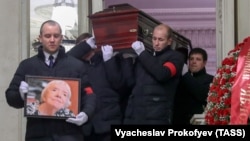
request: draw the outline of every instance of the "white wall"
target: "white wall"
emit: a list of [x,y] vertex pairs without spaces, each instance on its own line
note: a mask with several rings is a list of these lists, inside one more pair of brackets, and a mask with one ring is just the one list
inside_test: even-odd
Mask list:
[[0,31],[1,35],[0,36],[0,57],[1,63],[0,72],[1,76],[0,83],[0,114],[0,141],[21,141],[23,137],[22,136],[22,111],[9,107],[6,101],[5,95],[5,91],[16,69],[22,55],[21,40],[20,24],[21,20],[20,16],[21,6],[21,0],[12,0],[4,1],[2,0],[0,7],[0,18],[1,22]]

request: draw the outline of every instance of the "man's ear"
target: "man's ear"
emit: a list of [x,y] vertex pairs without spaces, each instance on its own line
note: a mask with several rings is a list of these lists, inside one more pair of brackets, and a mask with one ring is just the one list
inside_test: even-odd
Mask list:
[[172,37],[171,39],[170,37],[168,40],[168,45],[172,45],[173,41]]
[[38,38],[40,43],[41,43],[41,40],[42,36],[40,34]]
[[204,63],[204,68],[206,66],[207,62],[208,61],[203,61]]

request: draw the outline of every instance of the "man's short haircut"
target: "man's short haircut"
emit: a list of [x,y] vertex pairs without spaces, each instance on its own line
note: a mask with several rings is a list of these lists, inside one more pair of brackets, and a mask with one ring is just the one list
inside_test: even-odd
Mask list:
[[45,24],[54,25],[58,25],[60,29],[60,33],[62,33],[62,31],[61,27],[59,23],[53,20],[48,20],[44,22],[43,22],[40,28],[40,36],[42,33],[42,31]]
[[168,26],[168,38],[173,38],[173,32],[172,28]]
[[87,38],[93,37],[92,36],[92,34],[85,32],[87,33],[83,33],[77,37],[76,42],[76,44],[80,43],[81,41],[86,39]]
[[166,33],[167,39],[174,37],[173,36],[173,32],[172,28],[165,24],[161,24],[157,25],[154,29],[165,30],[167,30],[167,35]]
[[201,54],[203,58],[204,61],[207,61],[208,56],[207,58],[207,52],[203,49],[199,47],[195,47],[197,48],[193,48],[190,52],[189,55],[189,59],[191,55],[194,54]]

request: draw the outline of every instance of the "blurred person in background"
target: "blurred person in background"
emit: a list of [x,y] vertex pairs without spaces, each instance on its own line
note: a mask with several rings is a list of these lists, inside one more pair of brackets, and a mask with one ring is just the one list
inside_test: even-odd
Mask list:
[[175,97],[174,114],[173,118],[174,124],[191,124],[190,121],[193,115],[196,114],[202,114],[207,103],[207,99],[209,88],[209,86],[213,79],[213,76],[207,73],[205,68],[207,61],[208,58],[207,53],[204,49],[200,48],[197,47],[192,49],[189,54],[188,61],[188,71],[183,73],[183,75],[179,84],[177,93]]
[[[91,48],[91,46],[76,46],[69,50],[68,54],[73,56],[77,58],[86,64],[88,72],[87,74],[94,91],[96,94],[96,109],[94,114],[92,118],[83,126],[83,132],[85,141],[111,141],[111,125],[116,124],[121,124],[122,120],[122,114],[120,106],[120,94],[116,90],[116,88],[111,84],[114,84],[107,79],[106,71],[111,71],[106,69],[104,65],[102,53],[96,48]],[[83,44],[89,39],[95,39],[90,33],[82,33],[76,40],[76,44]]]

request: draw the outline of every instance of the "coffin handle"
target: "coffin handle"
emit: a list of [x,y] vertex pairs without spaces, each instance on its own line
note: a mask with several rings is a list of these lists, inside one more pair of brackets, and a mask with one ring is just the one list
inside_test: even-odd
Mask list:
[[152,32],[149,31],[149,29],[142,29],[143,36],[147,37],[152,36]]

